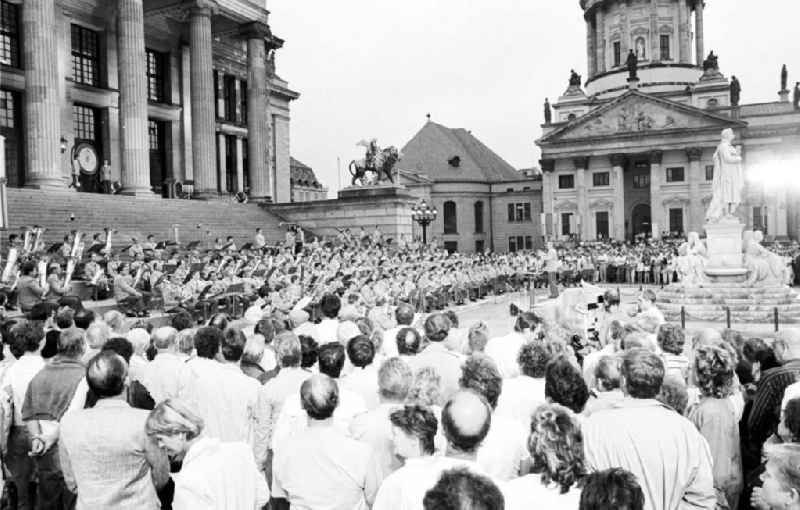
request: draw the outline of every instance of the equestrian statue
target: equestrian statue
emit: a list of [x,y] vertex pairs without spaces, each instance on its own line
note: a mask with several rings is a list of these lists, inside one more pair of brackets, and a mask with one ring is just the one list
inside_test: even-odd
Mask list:
[[[351,161],[348,168],[352,176],[352,185],[376,185],[385,179],[394,184],[394,179],[392,174],[393,168],[400,157],[399,151],[396,147],[392,146],[382,149],[377,145],[377,140],[374,138],[368,141],[362,140],[355,145],[366,147],[366,153],[363,159]],[[369,173],[374,174],[371,178],[366,175]]]

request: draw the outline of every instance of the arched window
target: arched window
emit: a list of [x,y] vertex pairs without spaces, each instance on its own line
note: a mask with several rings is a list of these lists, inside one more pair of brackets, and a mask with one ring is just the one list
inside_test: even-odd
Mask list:
[[444,234],[457,234],[457,220],[456,205],[454,201],[446,201],[443,205],[443,212]]
[[484,233],[484,201],[478,201],[474,203],[474,215],[475,229],[475,233]]

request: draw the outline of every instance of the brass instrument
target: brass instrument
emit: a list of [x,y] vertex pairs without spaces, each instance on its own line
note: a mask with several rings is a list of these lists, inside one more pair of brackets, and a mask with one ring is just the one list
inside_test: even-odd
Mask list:
[[30,247],[30,252],[36,252],[40,250],[40,245],[41,237],[45,229],[34,225],[32,232],[34,236],[33,240]]
[[140,265],[138,269],[132,285],[133,288],[136,288],[141,279],[142,276],[144,271],[144,265]]
[[[65,280],[65,286],[66,288],[69,284],[73,275],[76,265],[75,259],[71,258],[67,261]],[[94,282],[96,285],[96,280]]]
[[114,229],[112,229],[104,228],[104,232],[106,233],[106,237],[104,251],[106,255],[110,255],[111,251],[111,236],[112,234],[118,232]]
[[43,289],[46,285],[47,273],[47,259],[43,259],[38,261],[37,267],[39,274],[40,281],[40,285]]
[[2,274],[2,282],[9,282],[12,275],[13,268],[17,261],[18,257],[18,252],[17,248],[12,248],[9,250],[7,262]]
[[76,231],[74,238],[73,245],[70,255],[73,259],[78,257],[80,249],[81,241],[82,234],[80,232]]
[[23,249],[23,254],[26,254],[30,252],[32,248],[32,236],[33,230],[26,227],[24,236]]

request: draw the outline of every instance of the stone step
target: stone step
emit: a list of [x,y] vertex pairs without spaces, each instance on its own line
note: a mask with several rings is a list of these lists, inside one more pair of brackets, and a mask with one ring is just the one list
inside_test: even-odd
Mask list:
[[795,303],[799,300],[793,296],[787,296],[785,297],[776,297],[748,299],[689,297],[659,298],[657,302],[660,304],[712,305],[727,306],[741,306],[753,304],[760,305],[786,305]]
[[663,311],[679,311],[682,307],[688,310],[724,310],[728,308],[732,311],[770,311],[777,308],[781,311],[793,313],[795,312],[800,313],[800,303],[782,304],[758,304],[754,303],[738,305],[699,304],[665,303],[658,303],[658,308]]

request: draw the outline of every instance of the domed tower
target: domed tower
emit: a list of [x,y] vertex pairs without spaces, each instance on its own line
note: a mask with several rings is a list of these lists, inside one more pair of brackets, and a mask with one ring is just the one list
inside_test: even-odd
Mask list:
[[695,85],[703,72],[702,65],[704,58],[703,23],[704,0],[580,0],[587,26],[588,79],[586,83],[586,93],[602,100],[619,94],[628,88],[628,71],[626,63],[631,50],[638,57],[638,76],[641,90],[648,93],[671,92],[685,89],[687,85]]

